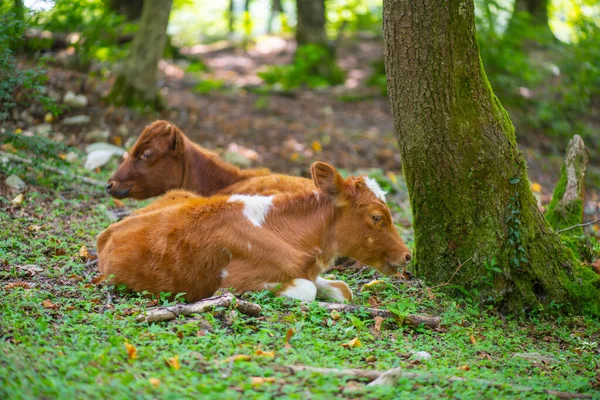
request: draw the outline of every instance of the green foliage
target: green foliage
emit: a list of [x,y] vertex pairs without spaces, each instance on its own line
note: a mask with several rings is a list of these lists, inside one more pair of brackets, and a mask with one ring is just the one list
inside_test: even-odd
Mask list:
[[0,15],[0,122],[10,118],[10,112],[16,107],[28,108],[32,103],[39,103],[47,110],[58,116],[60,110],[54,100],[46,95],[44,84],[47,80],[45,68],[45,59],[41,59],[36,67],[28,68],[20,67],[13,53],[12,46],[17,39],[13,34],[22,30],[23,26],[22,22],[11,18],[11,14]]
[[372,63],[372,67],[373,71],[367,80],[367,85],[378,88],[383,96],[387,96],[387,82],[385,72],[385,64],[383,60],[379,60]]
[[378,36],[382,36],[382,5],[381,1],[364,0],[333,0],[327,2],[327,28],[330,35],[335,36],[339,35],[341,29],[345,32],[370,32]]
[[224,81],[220,80],[206,79],[202,79],[204,80],[199,81],[194,88],[194,91],[203,94],[207,94],[213,92],[211,91],[216,91],[222,88],[224,84]]
[[322,46],[311,44],[298,48],[293,64],[287,65],[275,65],[258,74],[265,82],[269,86],[288,92],[303,86],[311,88],[317,88],[340,84],[344,82],[345,74],[337,65],[331,54],[330,50]]
[[[124,17],[117,14],[108,9],[102,0],[85,0],[81,1],[57,0],[51,9],[36,14],[33,18],[33,27],[43,30],[64,34],[76,32],[72,39],[76,57],[77,66],[82,69],[87,69],[93,60],[104,61],[115,61],[125,57],[126,53],[126,47],[118,45],[118,36],[134,32],[134,25],[124,23]],[[32,45],[41,49],[46,48],[48,44],[47,40],[42,40],[38,43]]]

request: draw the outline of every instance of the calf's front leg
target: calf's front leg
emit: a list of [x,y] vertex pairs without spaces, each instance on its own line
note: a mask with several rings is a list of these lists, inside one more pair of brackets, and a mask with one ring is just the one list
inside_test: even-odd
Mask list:
[[317,288],[314,283],[307,279],[297,278],[283,284],[281,289],[277,293],[277,295],[310,302],[315,300],[317,293]]
[[317,291],[317,295],[322,298],[339,302],[345,302],[343,301],[351,302],[353,298],[353,294],[349,287],[345,282],[337,280],[328,280],[317,276],[316,285]]

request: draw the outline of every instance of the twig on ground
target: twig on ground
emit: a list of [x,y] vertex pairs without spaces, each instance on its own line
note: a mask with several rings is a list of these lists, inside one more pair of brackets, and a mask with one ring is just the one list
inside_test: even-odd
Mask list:
[[473,256],[472,256],[468,258],[468,259],[461,263],[459,260],[459,265],[447,282],[433,286],[428,289],[435,289],[441,287],[446,286],[450,284],[452,280],[461,268],[473,258]]
[[[440,325],[441,319],[437,316],[431,316],[411,314],[399,320],[397,316],[388,310],[364,307],[355,305],[336,303],[318,302],[318,305],[330,311],[347,312],[365,312],[373,317],[377,316],[385,318],[394,318],[402,324],[417,327],[423,325],[429,328],[435,329]],[[302,308],[309,309],[306,305]]]
[[233,305],[236,309],[243,313],[252,316],[258,316],[262,308],[259,305],[238,299],[228,292],[222,295],[211,297],[192,304],[179,304],[172,306],[164,307],[160,307],[148,310],[143,314],[139,315],[136,319],[137,322],[151,322],[164,321],[174,319],[180,315],[186,316],[192,314],[203,313],[214,309],[218,307],[229,307]]
[[600,222],[600,219],[596,219],[596,220],[580,224],[575,225],[570,227],[558,230],[556,232],[560,234],[561,233],[575,229],[579,227],[585,227],[587,226],[596,224]]
[[[43,164],[39,164],[35,166],[47,171],[53,172],[61,175],[69,177],[74,178],[88,184],[101,187],[105,187],[105,183],[91,178],[82,176],[51,166]],[[33,165],[35,164],[31,161],[16,155],[2,151],[0,151],[0,155],[6,157],[11,160],[23,163],[29,165]]]
[[[394,368],[387,371],[364,370],[358,369],[343,369],[314,367],[302,365],[278,365],[273,368],[282,372],[297,373],[304,371],[308,371],[316,373],[348,378],[354,380],[363,379],[371,382],[366,386],[391,385],[395,385],[400,379],[416,379],[436,381],[438,380],[434,374],[421,372],[407,371],[398,368]],[[505,383],[495,381],[473,378],[474,379],[455,376],[451,376],[446,380],[451,383],[456,382],[474,382],[484,386],[493,387],[502,390],[509,390],[517,392],[540,392],[563,399],[571,399],[592,398],[592,394],[580,393],[562,392],[549,389],[538,389],[530,387],[518,385],[512,385]]]

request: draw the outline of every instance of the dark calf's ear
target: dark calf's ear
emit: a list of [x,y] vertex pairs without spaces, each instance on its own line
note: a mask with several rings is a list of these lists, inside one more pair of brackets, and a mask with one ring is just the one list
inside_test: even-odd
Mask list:
[[170,148],[177,153],[183,152],[184,146],[184,139],[183,134],[178,127],[173,124],[168,123],[165,128],[169,136],[170,144]]
[[336,196],[343,190],[344,180],[334,167],[326,163],[320,162],[316,162],[311,165],[311,172],[315,186],[331,196]]

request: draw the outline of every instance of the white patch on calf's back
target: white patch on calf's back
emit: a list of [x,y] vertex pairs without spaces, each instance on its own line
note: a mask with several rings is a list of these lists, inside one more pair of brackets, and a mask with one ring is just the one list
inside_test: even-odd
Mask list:
[[242,202],[244,206],[243,212],[244,216],[250,220],[254,226],[261,227],[269,211],[272,207],[273,201],[273,196],[245,195],[240,195],[236,194],[229,197],[228,202]]
[[304,301],[314,301],[317,293],[317,289],[314,283],[306,279],[302,279],[298,278],[293,280],[291,284],[284,290],[278,293],[278,295],[292,298]]
[[339,281],[332,281],[319,277],[317,277],[316,283],[317,291],[320,297],[322,297],[339,302],[352,301],[352,294],[349,288],[350,298],[348,298],[342,293],[344,292],[330,283],[334,283],[343,284],[347,286],[345,282]]
[[376,197],[384,202],[386,202],[385,196],[387,192],[381,189],[380,185],[378,183],[375,179],[371,178],[365,176],[364,179],[365,183],[367,186],[373,193]]

